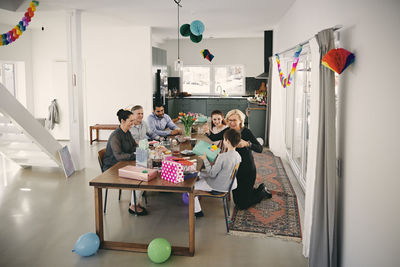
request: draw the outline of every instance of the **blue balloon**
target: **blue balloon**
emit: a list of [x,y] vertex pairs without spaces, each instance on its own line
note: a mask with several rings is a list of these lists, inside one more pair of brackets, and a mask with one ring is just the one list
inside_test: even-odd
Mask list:
[[86,256],[90,256],[96,253],[99,248],[100,244],[100,240],[96,233],[89,232],[80,236],[76,242],[72,251],[78,254],[78,255],[86,257]]
[[189,205],[189,198],[188,193],[183,193],[182,196],[182,201],[187,205]]
[[190,30],[192,34],[198,36],[202,35],[202,32],[203,34],[205,28],[204,24],[200,21],[198,20],[196,20],[192,22],[190,26]]

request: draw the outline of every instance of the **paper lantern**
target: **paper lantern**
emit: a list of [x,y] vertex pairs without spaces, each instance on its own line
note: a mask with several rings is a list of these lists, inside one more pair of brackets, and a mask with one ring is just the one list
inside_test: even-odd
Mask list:
[[190,30],[190,25],[188,24],[183,24],[180,28],[180,34],[185,37],[190,36],[191,31]]
[[190,30],[192,34],[198,36],[202,35],[202,32],[203,34],[205,28],[204,25],[201,21],[197,20],[193,21],[190,25]]
[[190,36],[191,41],[195,43],[199,43],[202,39],[202,35],[197,36],[191,33]]
[[337,48],[339,49],[331,49],[322,59],[322,65],[323,65],[335,72],[339,74],[341,74],[348,66],[354,62],[355,58],[354,54],[342,48]]

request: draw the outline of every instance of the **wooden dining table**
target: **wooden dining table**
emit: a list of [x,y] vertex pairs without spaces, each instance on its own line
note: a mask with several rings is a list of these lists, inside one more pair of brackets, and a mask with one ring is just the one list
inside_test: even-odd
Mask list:
[[[190,256],[194,256],[195,250],[195,227],[194,204],[194,185],[197,177],[186,179],[180,183],[174,183],[161,179],[161,175],[159,171],[157,178],[147,182],[143,181],[119,177],[118,172],[119,169],[128,165],[136,165],[136,161],[120,161],[103,173],[90,181],[89,185],[94,187],[95,213],[95,221],[96,233],[99,237],[100,241],[100,248],[105,249],[141,252],[147,253],[148,244],[113,241],[106,241],[104,237],[102,189],[121,189],[164,192],[181,193],[187,192],[189,195],[189,203],[188,207],[189,211],[188,219],[189,223],[189,242],[188,247],[184,247],[172,246],[171,254],[175,255]],[[189,149],[193,148],[192,147],[189,140],[180,144],[180,150]],[[199,169],[201,164],[197,164]]]

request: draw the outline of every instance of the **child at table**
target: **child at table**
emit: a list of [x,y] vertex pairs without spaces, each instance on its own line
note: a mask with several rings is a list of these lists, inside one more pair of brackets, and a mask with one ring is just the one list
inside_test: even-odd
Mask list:
[[[234,169],[237,164],[241,162],[241,157],[235,149],[241,140],[241,134],[237,131],[232,129],[228,129],[224,134],[224,145],[227,149],[226,153],[219,154],[213,166],[211,166],[205,154],[199,157],[203,160],[205,167],[205,171],[200,173],[200,179],[195,183],[194,188],[196,190],[206,191],[208,192],[212,191],[227,192],[229,188],[231,181],[231,176]],[[196,196],[194,201],[195,211],[195,216],[200,217],[204,216],[200,204],[198,197]],[[231,188],[234,189],[237,187],[237,183],[235,179]]]
[[[222,111],[218,110],[215,110],[211,112],[211,124],[210,131],[214,134],[216,134],[228,127],[224,119],[224,115]],[[227,151],[227,150],[224,146],[224,144],[222,140],[218,140],[213,142],[217,147],[221,149],[221,152],[219,153],[223,153]]]

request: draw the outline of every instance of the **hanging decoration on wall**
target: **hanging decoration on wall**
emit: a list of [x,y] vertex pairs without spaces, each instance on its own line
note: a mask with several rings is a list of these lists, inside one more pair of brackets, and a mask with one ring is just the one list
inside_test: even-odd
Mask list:
[[190,37],[191,41],[195,43],[199,43],[202,39],[202,35],[204,31],[205,27],[203,23],[199,20],[195,20],[190,24],[183,24],[180,28],[180,34],[184,37]]
[[283,87],[284,88],[285,88],[291,84],[295,71],[296,70],[300,55],[302,50],[302,46],[300,45],[299,44],[296,48],[294,56],[294,60],[292,66],[292,68],[287,78],[285,78],[283,72],[281,68],[280,63],[279,55],[277,53],[276,56],[275,54],[278,67],[280,78],[281,83]]
[[208,49],[203,49],[201,52],[201,53],[203,56],[203,58],[205,58],[211,62],[213,60],[214,56],[214,55],[211,54]]
[[39,1],[32,1],[24,16],[20,22],[11,30],[6,33],[3,33],[0,37],[0,46],[5,46],[13,42],[19,38],[26,29],[30,22],[32,17],[34,16],[34,12],[36,11],[36,7],[39,5]]
[[341,74],[348,66],[354,62],[355,58],[354,54],[342,48],[337,48],[339,49],[331,49],[322,59],[322,60],[321,64],[335,72],[339,74]]

